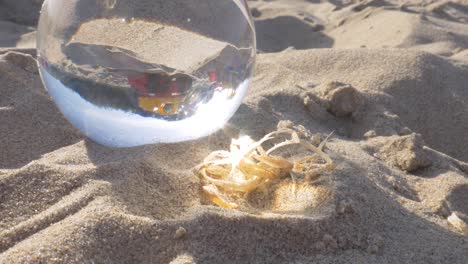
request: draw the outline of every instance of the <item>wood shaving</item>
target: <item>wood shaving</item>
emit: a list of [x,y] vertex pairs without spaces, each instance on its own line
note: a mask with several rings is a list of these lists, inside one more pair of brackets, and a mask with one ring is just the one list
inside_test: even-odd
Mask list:
[[[290,128],[281,128],[276,131],[268,134],[258,141],[254,141],[248,136],[243,136],[237,139],[232,139],[229,151],[215,151],[208,155],[201,164],[195,167],[194,173],[200,177],[202,184],[202,191],[210,201],[220,207],[231,209],[239,208],[238,198],[243,197],[260,188],[264,189],[267,185],[276,180],[289,176],[295,181],[299,179],[309,181],[317,178],[325,171],[333,170],[335,166],[329,155],[324,152],[324,147],[329,137],[322,141],[319,145],[315,146],[307,140],[300,138],[298,132]],[[299,144],[312,153],[296,161],[292,161],[282,157],[271,154],[278,149]],[[266,150],[263,146],[266,142],[286,137],[290,137]]]

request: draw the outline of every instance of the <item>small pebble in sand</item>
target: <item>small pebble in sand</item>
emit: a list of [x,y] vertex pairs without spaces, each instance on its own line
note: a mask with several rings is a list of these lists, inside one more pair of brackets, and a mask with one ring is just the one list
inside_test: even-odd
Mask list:
[[321,104],[332,114],[337,117],[345,117],[350,115],[357,111],[362,104],[363,100],[362,96],[359,91],[350,85],[338,82],[329,82],[322,86],[319,90],[317,95],[321,100]]
[[432,163],[427,154],[423,149],[424,143],[422,139],[421,135],[412,133],[411,135],[388,139],[387,143],[382,147],[379,153],[379,157],[389,163],[400,168],[401,169],[408,172],[413,172],[419,169],[425,168],[431,165]]
[[179,227],[176,231],[174,237],[176,239],[180,239],[186,236],[187,232],[185,228],[181,227]]

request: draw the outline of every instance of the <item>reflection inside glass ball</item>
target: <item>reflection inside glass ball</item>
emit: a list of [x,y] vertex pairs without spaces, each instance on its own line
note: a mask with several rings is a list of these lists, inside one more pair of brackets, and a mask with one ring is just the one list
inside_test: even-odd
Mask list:
[[60,110],[71,123],[93,140],[109,146],[126,147],[161,142],[174,142],[193,139],[208,135],[221,127],[236,111],[248,89],[255,57],[255,33],[245,0],[195,0],[191,1],[177,0],[168,1],[162,0],[103,1],[77,0],[68,1],[46,0],[41,13],[38,32],[38,61],[41,75],[46,88]]

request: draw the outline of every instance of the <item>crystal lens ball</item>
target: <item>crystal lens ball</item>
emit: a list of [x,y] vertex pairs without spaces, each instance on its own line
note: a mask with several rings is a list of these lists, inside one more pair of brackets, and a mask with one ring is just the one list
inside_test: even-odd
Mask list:
[[46,0],[43,5],[39,22],[37,37],[38,63],[44,85],[63,115],[77,128],[94,141],[112,147],[129,147],[155,143],[184,141],[203,137],[221,128],[239,107],[248,90],[255,60],[256,48],[254,26],[245,0]]

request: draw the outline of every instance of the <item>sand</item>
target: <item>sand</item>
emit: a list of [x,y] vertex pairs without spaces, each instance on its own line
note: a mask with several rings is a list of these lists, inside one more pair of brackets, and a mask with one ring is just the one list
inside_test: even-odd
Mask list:
[[[122,22],[120,19],[105,19],[100,20],[93,20],[82,25],[67,45],[80,44],[87,47],[90,45],[98,46],[110,46],[125,50],[130,50],[136,54],[142,61],[152,63],[157,63],[168,67],[190,73],[200,66],[196,63],[204,62],[205,59],[214,57],[227,47],[227,44],[216,40],[207,38],[197,34],[174,27],[165,25],[136,20],[129,23]],[[119,27],[119,31],[114,33],[112,29]],[[110,61],[109,65],[115,65],[116,63]],[[116,43],[123,43],[119,47]],[[67,53],[72,55],[75,51]],[[155,49],[155,43],[159,45]],[[96,57],[107,57],[104,55]]]
[[[279,0],[275,1],[250,1],[257,29],[259,53],[254,81],[248,96],[236,114],[223,130],[203,139],[177,144],[165,144],[126,149],[109,149],[86,139],[63,118],[43,88],[36,67],[34,47],[23,44],[27,34],[33,34],[37,10],[25,13],[31,1],[6,1],[0,5],[0,92],[0,263],[465,263],[468,256],[467,231],[460,222],[468,223],[468,138],[468,1],[321,1]],[[314,185],[302,186],[294,196],[289,192],[290,182],[286,181],[271,197],[272,206],[255,213],[223,209],[205,203],[200,194],[200,181],[191,171],[211,151],[228,148],[231,137],[240,131],[256,139],[275,129],[281,120],[289,120],[314,134],[325,136],[334,131],[326,150],[338,166]]]

